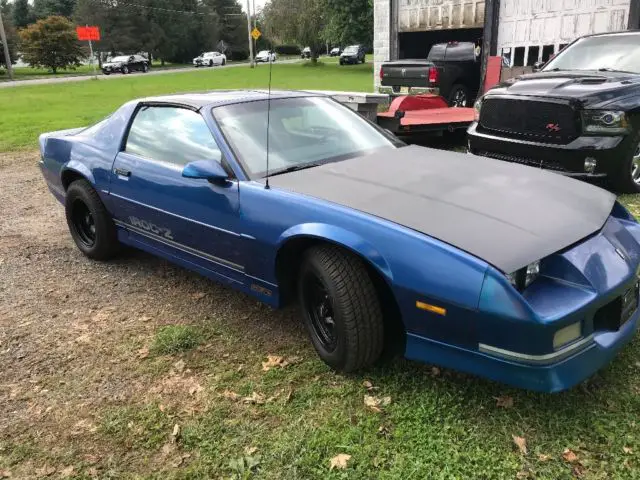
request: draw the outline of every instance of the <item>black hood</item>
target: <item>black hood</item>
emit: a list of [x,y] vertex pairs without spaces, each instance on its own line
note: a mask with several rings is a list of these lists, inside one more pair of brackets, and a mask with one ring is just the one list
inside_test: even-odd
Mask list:
[[584,106],[597,107],[606,105],[621,97],[640,93],[640,75],[621,72],[575,71],[552,71],[523,75],[507,81],[489,91],[487,95],[504,94],[519,96],[529,96],[566,99],[578,102]]
[[272,177],[270,185],[352,208],[399,224],[441,240],[488,262],[503,271],[509,273],[567,247],[600,230],[608,218],[615,202],[615,196],[600,188],[547,171],[486,158],[414,146],[397,149],[385,149],[375,154]]

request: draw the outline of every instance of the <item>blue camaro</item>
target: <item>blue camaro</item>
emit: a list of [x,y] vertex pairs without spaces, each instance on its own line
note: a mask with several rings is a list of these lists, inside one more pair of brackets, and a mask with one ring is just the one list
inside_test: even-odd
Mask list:
[[101,261],[112,257],[122,244],[142,249],[228,284],[276,308],[297,300],[312,342],[320,357],[334,369],[348,372],[374,364],[384,351],[400,347],[406,357],[473,373],[521,387],[548,392],[568,389],[600,369],[632,338],[638,322],[638,268],[640,264],[640,226],[609,192],[553,173],[490,159],[405,145],[353,111],[327,97],[301,92],[274,92],[269,99],[265,91],[222,91],[141,99],[127,103],[110,116],[92,127],[44,134],[40,138],[42,173],[52,193],[64,204],[71,236],[84,255]]

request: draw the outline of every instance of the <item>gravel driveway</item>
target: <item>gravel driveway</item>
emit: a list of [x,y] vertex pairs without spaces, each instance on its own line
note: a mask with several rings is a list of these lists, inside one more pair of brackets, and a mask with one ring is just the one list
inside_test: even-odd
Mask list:
[[[196,411],[209,395],[200,385],[215,386],[195,370],[171,367],[177,358],[148,358],[148,347],[160,326],[180,324],[193,325],[221,338],[197,349],[202,358],[219,358],[220,365],[235,369],[244,362],[258,362],[275,349],[290,346],[308,348],[304,335],[292,312],[276,312],[240,294],[142,252],[126,251],[118,260],[107,263],[93,262],[82,256],[73,244],[66,227],[63,209],[48,192],[37,168],[37,153],[0,154],[0,366],[0,478],[10,473],[12,479],[42,476],[82,468],[89,477],[113,461],[114,451],[101,440],[98,424],[101,411],[113,406],[159,401],[180,411]],[[153,467],[155,460],[141,459],[143,471]],[[135,468],[136,458],[128,458],[122,467]],[[156,462],[167,466],[168,449]],[[121,460],[131,453],[121,452]]]

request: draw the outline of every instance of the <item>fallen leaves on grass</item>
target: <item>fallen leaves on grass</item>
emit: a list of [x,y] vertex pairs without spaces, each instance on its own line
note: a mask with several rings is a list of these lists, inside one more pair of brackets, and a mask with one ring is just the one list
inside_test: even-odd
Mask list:
[[241,395],[240,395],[235,392],[228,390],[224,390],[221,395],[225,398],[234,401],[236,401],[241,398]]
[[275,355],[267,355],[267,361],[262,362],[262,371],[268,371],[274,368],[283,368],[289,365],[295,364],[300,361],[300,357],[290,357],[285,359],[284,357]]
[[0,478],[8,478],[12,477],[12,473],[10,471],[2,469],[0,469]]
[[36,470],[35,472],[37,477],[47,477],[53,475],[56,471],[57,469],[52,466],[46,465],[42,467],[37,469]]
[[67,478],[71,477],[74,473],[74,466],[68,466],[60,471],[60,474],[61,478]]
[[254,446],[255,447],[247,447],[244,449],[245,455],[251,456],[252,455],[258,450],[258,448]]
[[173,369],[178,373],[179,373],[183,372],[186,366],[184,360],[179,360],[173,364]]
[[527,455],[528,450],[527,449],[527,443],[525,438],[520,436],[512,435],[513,443],[517,446],[519,450],[522,455]]
[[586,470],[584,466],[579,463],[573,466],[572,471],[574,477],[579,478],[583,477],[585,473]]
[[337,469],[346,469],[348,465],[349,460],[351,459],[351,455],[347,454],[338,454],[330,460],[330,470]]
[[364,395],[364,405],[373,411],[378,413],[382,413],[382,408],[388,406],[391,402],[391,396],[381,397],[377,397],[370,395]]
[[624,453],[629,455],[633,454],[633,452],[632,448],[624,446],[622,449]]
[[551,456],[546,454],[539,454],[538,456],[538,460],[542,462],[545,462],[550,460],[551,458]]
[[176,442],[180,434],[180,428],[179,424],[175,424],[171,435],[171,442],[174,443]]
[[365,380],[362,385],[363,385],[364,388],[371,392],[377,389],[379,388],[377,387],[375,387],[370,380]]
[[566,448],[568,449],[565,449],[562,456],[565,461],[569,463],[574,463],[578,462],[578,457],[575,452],[574,452],[570,449]]
[[253,393],[249,396],[245,397],[242,399],[243,403],[251,404],[260,405],[264,404],[266,400],[264,396],[256,392],[251,392]]
[[149,348],[147,347],[143,347],[137,351],[137,358],[142,359],[146,359],[149,355]]
[[494,397],[496,401],[496,406],[500,408],[512,408],[514,405],[514,401],[513,397],[509,396],[501,396],[497,397]]
[[191,296],[192,299],[197,301],[203,299],[207,294],[203,292],[196,292],[198,293],[193,293]]

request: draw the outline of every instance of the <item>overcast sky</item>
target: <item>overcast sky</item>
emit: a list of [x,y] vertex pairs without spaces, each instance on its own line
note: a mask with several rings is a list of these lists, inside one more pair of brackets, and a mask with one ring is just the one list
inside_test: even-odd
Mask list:
[[[255,5],[256,11],[260,11],[264,5],[269,0],[255,0]],[[246,10],[246,4],[247,0],[239,0],[239,2],[242,6],[244,11],[245,8]],[[253,2],[254,0],[250,0],[248,1]],[[253,3],[250,4],[253,5]]]

